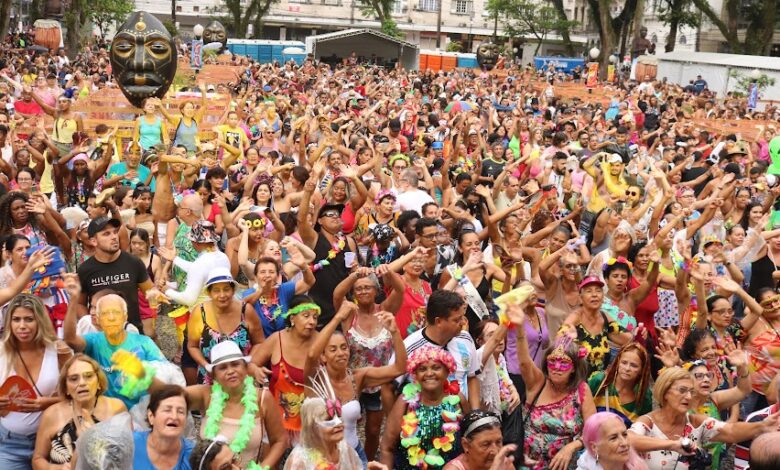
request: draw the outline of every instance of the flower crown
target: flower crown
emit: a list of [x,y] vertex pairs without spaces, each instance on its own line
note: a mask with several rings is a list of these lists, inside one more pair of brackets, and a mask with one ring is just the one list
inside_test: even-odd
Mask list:
[[687,371],[689,371],[696,367],[703,366],[703,367],[707,367],[707,363],[703,360],[693,360],[695,361],[686,362],[682,364],[682,368]]
[[[552,352],[548,355],[547,359],[553,359],[558,358],[571,360],[571,358],[567,352],[574,339],[568,334],[564,334],[556,340],[555,347]],[[577,357],[581,359],[587,356],[588,353],[585,347],[580,346],[577,352]]]
[[379,204],[383,198],[387,197],[391,197],[395,200],[397,200],[395,193],[388,189],[384,189],[379,191],[375,198],[375,204]]
[[421,365],[431,360],[439,362],[447,368],[449,374],[455,373],[456,369],[455,361],[451,353],[445,349],[428,345],[414,351],[409,357],[407,363],[407,372],[409,375],[413,375],[416,369]]
[[602,267],[602,271],[604,271],[609,267],[607,266],[612,266],[616,264],[623,264],[627,266],[629,270],[633,270],[633,264],[624,257],[619,255],[617,258],[610,258],[604,263]]

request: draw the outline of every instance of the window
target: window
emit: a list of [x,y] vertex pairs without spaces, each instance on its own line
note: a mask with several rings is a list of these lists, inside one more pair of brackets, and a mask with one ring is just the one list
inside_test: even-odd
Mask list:
[[400,15],[404,13],[404,11],[403,0],[394,0],[392,3],[392,9],[391,14],[394,15]]
[[199,12],[199,6],[193,6],[193,12]]
[[182,12],[182,6],[178,5],[176,7],[176,12]]
[[683,45],[687,45],[687,39],[685,35],[680,35],[679,40],[679,44]]
[[439,0],[419,0],[418,9],[424,11],[429,11],[433,12],[438,11],[439,5]]
[[470,15],[473,11],[473,2],[470,0],[454,0],[453,3],[454,13],[462,15],[468,14]]

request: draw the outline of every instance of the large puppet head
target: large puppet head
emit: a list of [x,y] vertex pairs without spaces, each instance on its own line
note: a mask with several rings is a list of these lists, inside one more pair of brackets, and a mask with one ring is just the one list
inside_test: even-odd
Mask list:
[[159,20],[154,16],[146,12],[139,11],[131,14],[127,21],[120,27],[111,44],[110,59],[115,80],[125,96],[134,106],[141,107],[143,100],[149,97],[163,98],[175,77],[177,62],[177,53],[173,38]]
[[497,45],[492,43],[483,43],[478,47],[477,54],[477,61],[480,66],[490,70],[496,65],[498,59],[499,53],[499,49]]
[[205,27],[203,35],[204,44],[208,44],[218,42],[222,44],[222,49],[225,49],[227,45],[227,32],[225,28],[221,22],[214,20]]

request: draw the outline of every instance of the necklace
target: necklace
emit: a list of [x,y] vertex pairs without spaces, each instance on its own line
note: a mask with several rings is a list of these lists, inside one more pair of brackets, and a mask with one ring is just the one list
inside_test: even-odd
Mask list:
[[336,237],[337,240],[331,245],[331,249],[329,250],[326,258],[319,261],[312,266],[312,271],[317,272],[325,267],[330,265],[330,261],[334,259],[346,246],[346,239],[340,232]]
[[[451,451],[456,443],[456,435],[460,429],[459,421],[463,414],[460,405],[460,398],[457,393],[444,396],[439,406],[425,406],[425,410],[421,409],[420,396],[422,387],[419,383],[409,383],[403,389],[402,395],[407,404],[407,413],[402,417],[401,434],[401,446],[405,448],[409,464],[416,467],[443,466],[446,462],[442,454]],[[432,432],[439,429],[445,432],[443,437],[433,437]],[[427,444],[433,447],[427,451],[421,446],[430,439]],[[430,412],[441,408],[440,413]],[[447,386],[446,390],[450,390],[451,386]]]
[[[234,454],[240,454],[246,447],[250,440],[252,432],[255,427],[255,417],[259,410],[257,402],[257,390],[255,387],[253,378],[249,376],[244,379],[244,386],[242,396],[240,401],[244,408],[244,412],[239,420],[239,427],[229,447]],[[204,429],[204,437],[213,440],[219,433],[225,407],[229,397],[220,384],[214,383],[211,392],[211,401],[206,412],[208,423]]]

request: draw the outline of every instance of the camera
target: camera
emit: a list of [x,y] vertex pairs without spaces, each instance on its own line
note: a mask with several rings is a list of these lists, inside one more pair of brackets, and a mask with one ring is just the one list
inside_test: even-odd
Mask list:
[[707,450],[697,447],[694,449],[690,450],[689,446],[683,446],[683,449],[687,451],[693,451],[693,455],[684,456],[680,456],[678,461],[688,464],[688,470],[704,470],[709,469],[712,465],[712,457]]

